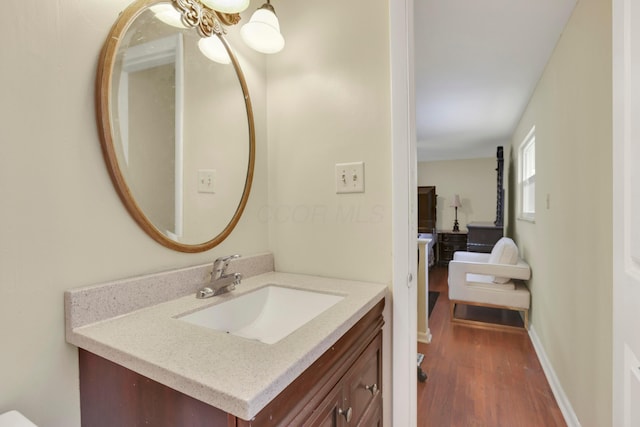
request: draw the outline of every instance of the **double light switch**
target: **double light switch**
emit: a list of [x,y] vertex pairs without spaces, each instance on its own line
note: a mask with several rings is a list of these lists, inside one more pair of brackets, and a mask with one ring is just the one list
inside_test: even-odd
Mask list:
[[335,165],[336,193],[359,193],[364,192],[364,162],[353,162],[351,163],[339,163]]

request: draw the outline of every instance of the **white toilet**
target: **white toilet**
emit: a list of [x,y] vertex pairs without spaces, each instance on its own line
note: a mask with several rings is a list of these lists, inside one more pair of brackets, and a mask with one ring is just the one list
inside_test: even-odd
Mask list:
[[38,427],[20,413],[20,412],[14,410],[0,414],[0,427]]

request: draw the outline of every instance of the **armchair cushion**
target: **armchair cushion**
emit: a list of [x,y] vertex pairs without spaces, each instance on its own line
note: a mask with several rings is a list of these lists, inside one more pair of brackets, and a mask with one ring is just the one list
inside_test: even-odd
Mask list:
[[[511,282],[507,281],[506,283],[498,285],[494,280],[494,275],[467,273],[466,276],[466,281],[469,286],[493,286],[495,290],[499,288],[506,289],[514,289],[515,285]],[[480,263],[487,264],[489,260],[490,254],[486,253],[481,253],[461,251],[456,251],[452,260],[470,263]]]
[[[492,250],[487,263],[494,264],[498,264],[515,265],[518,261],[518,257],[519,255],[517,246],[513,240],[507,237],[502,237],[495,245]],[[510,281],[511,277],[494,276],[493,282],[499,284],[504,284]]]
[[468,286],[477,287],[486,287],[492,289],[512,290],[515,289],[515,285],[513,281],[509,281],[505,283],[496,283],[494,280],[494,276],[469,273],[466,276],[467,284]]

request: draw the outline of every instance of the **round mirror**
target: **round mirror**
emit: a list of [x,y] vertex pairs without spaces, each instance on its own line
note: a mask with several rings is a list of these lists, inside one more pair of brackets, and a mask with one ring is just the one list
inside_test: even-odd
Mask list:
[[202,37],[195,29],[185,27],[179,11],[168,1],[138,0],[125,9],[114,25],[102,50],[97,77],[97,116],[103,152],[112,181],[125,206],[135,220],[153,239],[170,248],[185,252],[197,252],[210,249],[225,239],[238,222],[247,202],[252,182],[255,151],[255,140],[252,110],[247,87],[242,71],[228,43],[222,35],[214,32],[211,37]]

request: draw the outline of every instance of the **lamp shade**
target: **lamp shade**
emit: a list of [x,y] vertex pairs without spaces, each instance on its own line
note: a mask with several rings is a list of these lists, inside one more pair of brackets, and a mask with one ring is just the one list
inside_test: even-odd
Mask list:
[[231,59],[228,53],[226,48],[223,43],[218,36],[214,34],[210,37],[202,38],[198,41],[198,46],[200,50],[206,57],[215,62],[222,64],[227,64],[231,63]]
[[283,49],[285,42],[283,37],[280,32],[279,21],[270,4],[265,4],[253,13],[249,22],[243,25],[241,29],[241,35],[245,43],[253,49],[259,52],[267,54],[277,53]]
[[232,14],[233,13],[238,13],[243,11],[249,6],[250,0],[201,0],[202,3],[212,9],[220,12]]
[[463,205],[461,203],[460,196],[457,194],[455,194],[453,199],[450,205],[450,207],[459,208]]

